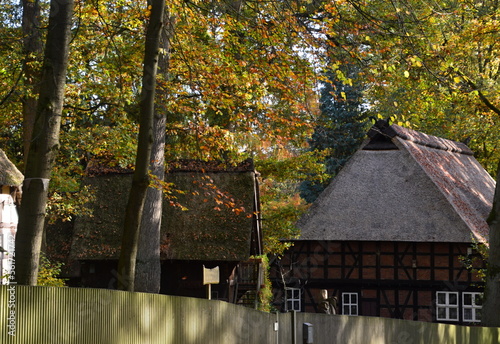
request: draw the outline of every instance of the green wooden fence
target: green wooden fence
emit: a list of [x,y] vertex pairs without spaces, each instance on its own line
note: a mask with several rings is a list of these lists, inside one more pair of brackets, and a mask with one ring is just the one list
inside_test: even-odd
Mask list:
[[500,343],[500,333],[498,328],[467,327],[369,317],[332,316],[323,314],[295,313],[277,314],[265,313],[223,302],[170,296],[97,289],[11,286],[0,286],[0,343],[81,343],[104,344],[208,344],[212,343],[249,344],[303,344],[302,329],[304,323],[311,323],[313,330],[313,343],[347,343],[352,344],[381,343],[420,343],[424,344],[441,343]]

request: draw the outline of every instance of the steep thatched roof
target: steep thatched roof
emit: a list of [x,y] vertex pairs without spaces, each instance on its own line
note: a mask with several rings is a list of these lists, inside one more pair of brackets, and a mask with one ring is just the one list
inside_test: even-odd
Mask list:
[[463,144],[431,136],[395,125],[390,126],[384,121],[380,121],[368,133],[369,138],[345,166],[297,224],[302,234],[299,240],[353,240],[439,242],[471,242],[473,237],[482,242],[487,241],[489,228],[486,219],[491,209],[495,185],[494,181],[473,156],[469,148]]
[[0,150],[0,185],[19,186],[22,184],[24,177],[23,175],[9,159],[6,155],[3,150]]
[[[172,185],[172,198],[165,200],[161,232],[161,254],[163,259],[202,260],[227,260],[236,261],[248,259],[250,252],[252,232],[257,230],[254,212],[257,200],[255,172],[251,163],[244,164],[229,170],[219,165],[182,162],[172,167],[171,172],[166,174],[166,181]],[[123,217],[131,182],[131,173],[103,174],[88,178],[87,182],[96,192],[96,202],[91,206],[94,212],[93,217],[78,218],[75,223],[75,235],[72,248],[72,256],[77,259],[118,259],[123,225]]]

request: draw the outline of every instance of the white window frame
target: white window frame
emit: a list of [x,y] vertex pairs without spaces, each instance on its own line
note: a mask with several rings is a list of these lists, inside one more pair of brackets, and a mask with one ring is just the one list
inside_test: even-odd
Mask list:
[[300,312],[301,310],[301,290],[302,289],[298,288],[285,287],[285,310],[288,311],[295,311]]
[[345,292],[341,294],[342,308],[342,314],[344,315],[357,316],[359,315],[359,297],[358,293],[354,292]]
[[[441,321],[459,321],[459,292],[443,291],[436,291],[436,320]],[[443,298],[440,296],[444,296],[444,300],[439,300]]]
[[[483,293],[479,292],[462,292],[462,311],[463,309],[462,316],[463,322],[481,322],[481,317],[482,301]],[[466,318],[466,314],[470,311],[470,318]],[[470,300],[466,301],[466,296],[470,296]]]

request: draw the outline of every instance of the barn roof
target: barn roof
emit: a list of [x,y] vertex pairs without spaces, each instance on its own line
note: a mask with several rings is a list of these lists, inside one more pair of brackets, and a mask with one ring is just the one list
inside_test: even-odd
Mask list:
[[8,158],[3,150],[0,150],[0,185],[19,186],[22,184],[24,177],[23,175],[17,168]]
[[[161,235],[161,259],[238,261],[248,259],[250,255],[260,253],[251,251],[252,245],[259,245],[260,228],[255,217],[258,210],[258,200],[256,174],[251,161],[230,168],[220,164],[183,161],[172,165],[165,178],[167,183],[171,183],[171,198],[164,201]],[[123,216],[131,183],[132,173],[96,173],[86,181],[95,191],[96,200],[91,206],[94,217],[82,217],[75,220],[75,232],[71,255],[77,259],[118,259],[123,227]]]
[[302,234],[299,240],[354,240],[440,242],[470,242],[474,239],[483,242],[487,241],[489,228],[486,221],[492,206],[495,184],[494,180],[482,167],[474,157],[472,151],[464,144],[425,134],[379,120],[368,132],[369,137],[297,224]]

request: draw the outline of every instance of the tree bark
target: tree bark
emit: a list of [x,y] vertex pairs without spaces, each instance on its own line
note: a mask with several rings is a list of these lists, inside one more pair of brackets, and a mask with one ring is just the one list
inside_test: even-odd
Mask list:
[[[160,244],[160,233],[163,202],[163,198],[162,185],[156,185],[153,183],[147,190],[139,237],[137,257],[136,262],[135,285],[135,291],[153,293],[159,293],[160,289],[161,279]],[[156,113],[154,123],[154,136],[151,167],[152,174],[156,180],[163,181],[165,172],[164,160],[166,115]]]
[[[135,286],[135,291],[143,292],[156,293],[160,293],[161,279],[160,242],[160,233],[163,208],[163,194],[161,185],[152,185],[147,191],[142,221],[140,231],[137,258],[136,263]],[[154,136],[150,169],[155,179],[160,182],[164,180],[165,174],[165,165],[166,109],[163,102],[159,101],[155,107],[154,126]],[[158,68],[158,73],[161,80],[158,84],[156,89],[158,99],[161,99],[165,92],[163,86],[167,81],[168,77],[170,53],[170,41],[173,34],[173,18],[169,18],[166,12],[165,17],[166,25],[162,31],[161,40],[162,51],[159,57]]]
[[23,40],[23,51],[24,59],[23,68],[25,92],[22,101],[23,123],[23,139],[24,161],[26,165],[31,138],[37,110],[37,100],[36,96],[39,92],[40,72],[40,68],[35,64],[41,60],[43,52],[43,45],[40,28],[40,20],[41,10],[39,1],[22,0],[23,12],[22,20]]
[[53,164],[59,148],[59,135],[64,94],[64,88],[68,62],[73,8],[74,4],[73,0],[51,0],[50,15],[40,85],[40,91],[37,104],[37,108],[30,148],[26,162],[25,175],[23,186],[23,198],[20,210],[20,217],[16,237],[16,280],[18,284],[36,285],[41,244],[43,234],[48,187]]
[[137,255],[140,228],[146,195],[150,180],[149,173],[153,140],[154,105],[160,40],[165,6],[165,0],[151,0],[151,13],[146,34],[145,50],[140,107],[140,125],[135,170],[126,210],[122,243],[118,267],[118,289],[134,291],[135,268]]
[[489,219],[490,230],[489,235],[489,248],[488,261],[486,275],[486,286],[485,288],[482,312],[482,325],[492,327],[500,327],[500,316],[498,312],[500,308],[500,164],[497,173],[495,195],[494,194],[493,207]]

